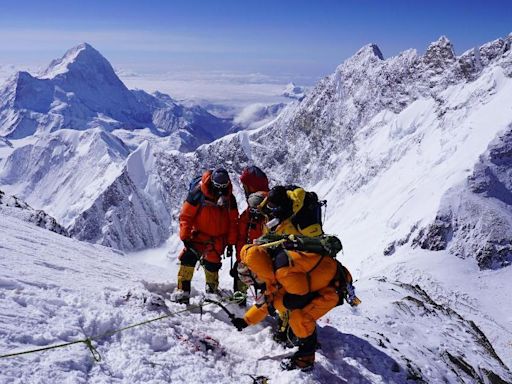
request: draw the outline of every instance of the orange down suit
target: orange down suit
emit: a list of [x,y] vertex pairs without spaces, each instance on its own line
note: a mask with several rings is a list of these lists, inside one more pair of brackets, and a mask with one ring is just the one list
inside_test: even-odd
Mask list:
[[238,228],[238,211],[236,201],[232,193],[231,184],[229,187],[229,192],[226,198],[226,203],[223,207],[217,204],[218,197],[214,196],[211,190],[211,171],[206,171],[201,178],[200,189],[189,192],[187,198],[182,207],[179,218],[180,226],[180,239],[183,241],[191,241],[195,249],[202,254],[205,260],[212,263],[221,263],[221,256],[226,245],[232,245],[236,244]]
[[[337,268],[336,261],[330,257],[308,252],[300,252],[281,249],[268,251],[263,247],[255,245],[248,245],[243,248],[241,256],[242,262],[255,274],[257,279],[263,281],[266,286],[265,294],[266,303],[260,306],[255,305],[246,312],[244,319],[250,325],[260,322],[268,315],[268,308],[270,304],[281,313],[290,310],[289,321],[290,326],[297,337],[306,338],[314,333],[316,326],[316,320],[324,315],[338,304],[339,297],[332,283],[335,277]],[[303,302],[300,306],[292,305],[293,301]],[[275,252],[274,258],[270,257],[269,252]]]

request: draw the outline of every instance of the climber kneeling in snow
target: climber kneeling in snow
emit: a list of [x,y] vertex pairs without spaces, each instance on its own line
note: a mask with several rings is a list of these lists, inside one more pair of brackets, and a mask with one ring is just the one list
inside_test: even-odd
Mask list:
[[179,257],[180,261],[180,267],[178,273],[178,286],[173,296],[175,301],[188,303],[191,290],[191,282],[195,267],[198,261],[203,265],[206,279],[206,293],[217,293],[219,282],[218,272],[221,267],[221,256],[226,248],[231,255],[237,239],[238,224],[238,213],[236,201],[232,193],[232,187],[228,172],[221,168],[214,171],[206,171],[196,183],[192,183],[187,197],[182,207],[179,218],[180,224],[180,237],[185,246]]
[[282,312],[289,310],[289,324],[293,332],[299,339],[299,349],[292,357],[283,361],[281,365],[285,370],[298,369],[307,370],[313,367],[315,359],[315,352],[317,344],[316,321],[339,303],[340,299],[339,288],[339,271],[337,261],[332,257],[317,253],[287,250],[282,247],[273,249],[260,245],[246,245],[241,251],[241,262],[238,268],[240,277],[244,283],[256,285],[263,289],[263,295],[246,313],[244,318],[236,318],[231,321],[239,331],[247,326],[257,324],[275,310]]
[[[271,189],[265,201],[260,204],[260,208],[268,218],[266,225],[265,232],[278,235],[297,235],[309,237],[319,236],[323,235],[322,222],[321,218],[322,214],[321,208],[325,205],[325,201],[319,201],[316,193],[306,191],[300,187],[292,185],[286,186],[276,186]],[[279,311],[278,324],[273,336],[274,340],[288,347],[292,347],[295,337],[290,329],[288,318],[289,318],[289,311]]]

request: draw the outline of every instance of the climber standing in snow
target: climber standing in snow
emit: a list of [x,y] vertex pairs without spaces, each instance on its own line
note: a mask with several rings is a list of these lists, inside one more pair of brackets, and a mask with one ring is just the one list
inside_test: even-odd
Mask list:
[[182,207],[179,218],[180,226],[180,238],[183,242],[185,247],[179,256],[180,262],[177,288],[173,296],[174,300],[183,303],[189,303],[191,288],[191,282],[196,264],[200,262],[204,269],[206,280],[206,293],[218,293],[219,281],[218,271],[221,267],[221,258],[225,249],[228,257],[232,256],[233,250],[237,240],[238,224],[238,211],[235,198],[232,193],[232,186],[227,170],[220,168],[213,171],[206,171],[196,185],[191,185],[188,195]]
[[[238,228],[238,238],[236,247],[237,255],[237,259],[230,272],[231,275],[234,279],[234,291],[247,292],[247,286],[238,279],[237,266],[240,261],[240,252],[243,246],[247,244],[252,244],[254,240],[262,235],[265,227],[266,219],[259,207],[266,197],[269,190],[269,183],[266,175],[258,166],[249,166],[244,168],[241,174],[240,179],[245,195],[248,207],[240,214]],[[240,303],[241,306],[245,306],[246,300]]]

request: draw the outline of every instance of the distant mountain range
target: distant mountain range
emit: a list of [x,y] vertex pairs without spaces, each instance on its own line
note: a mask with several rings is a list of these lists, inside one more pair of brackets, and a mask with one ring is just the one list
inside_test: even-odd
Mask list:
[[131,91],[118,78],[109,62],[96,50],[86,42],[69,50],[62,58],[55,60],[37,78],[26,72],[17,72],[0,91],[0,134],[8,138],[18,139],[43,132],[47,133],[62,129],[84,130],[98,127],[110,131],[121,129],[133,131],[145,129],[158,136],[168,137],[172,147],[186,152],[224,135],[233,127],[230,121],[218,118],[198,106],[186,107],[176,102],[169,96],[159,93],[152,95],[140,90]]
[[[512,37],[508,36],[456,56],[449,40],[443,37],[430,45],[424,55],[418,55],[413,49],[386,60],[376,45],[367,45],[338,67],[334,73],[321,81],[299,101],[276,107],[279,114],[268,108],[247,111],[248,120],[267,119],[267,125],[254,131],[240,131],[232,136],[225,133],[239,129],[197,107],[180,105],[167,95],[128,90],[117,77],[108,62],[89,44],[79,45],[54,62],[38,78],[20,71],[0,92],[1,130],[4,140],[0,186],[54,216],[76,237],[123,249],[138,249],[159,244],[170,234],[189,179],[203,169],[224,166],[231,170],[234,181],[243,165],[256,163],[268,172],[274,183],[297,183],[318,190],[337,204],[327,212],[327,222],[351,234],[347,242],[360,238],[367,245],[366,228],[378,225],[366,253],[391,254],[406,244],[427,249],[447,249],[461,257],[475,257],[482,268],[496,268],[512,262],[512,229],[508,148],[508,133],[512,119],[505,101],[510,95],[511,58],[510,47]],[[380,199],[392,190],[396,191],[383,207]],[[367,221],[352,222],[364,212]],[[199,147],[198,143],[211,141],[215,136],[221,139]],[[368,196],[366,203],[360,203],[361,196]]]

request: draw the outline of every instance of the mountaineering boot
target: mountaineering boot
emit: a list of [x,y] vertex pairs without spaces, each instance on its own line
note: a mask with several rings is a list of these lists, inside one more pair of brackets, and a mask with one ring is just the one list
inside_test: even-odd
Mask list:
[[281,368],[285,370],[290,370],[299,369],[302,371],[309,371],[313,369],[315,360],[315,352],[317,345],[317,336],[316,331],[313,334],[305,338],[299,339],[300,343],[298,351],[290,358],[284,359],[281,363]]
[[190,301],[190,292],[179,289],[177,289],[172,293],[171,297],[171,301],[177,302],[177,303],[189,305]]
[[292,356],[291,358],[287,358],[282,360],[280,365],[281,369],[286,370],[292,370],[299,369],[304,372],[311,371],[314,367],[315,358],[314,354],[307,356]]
[[219,278],[218,271],[213,272],[205,269],[206,288],[205,289],[207,294],[216,294],[220,291],[218,289],[219,283]]
[[194,266],[188,266],[181,264],[178,273],[178,284],[176,289],[172,296],[172,300],[179,303],[189,304],[190,298],[191,286],[191,282],[194,272]]

